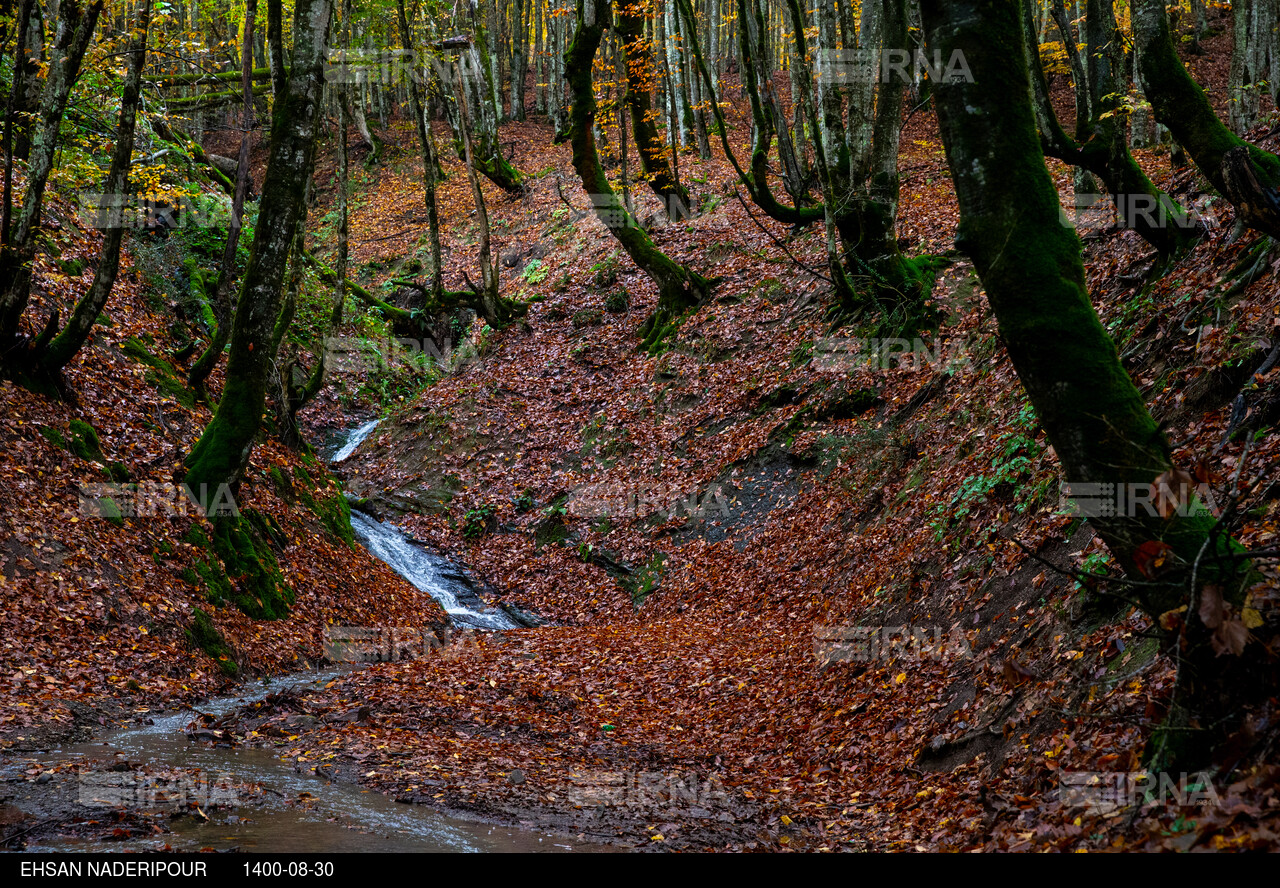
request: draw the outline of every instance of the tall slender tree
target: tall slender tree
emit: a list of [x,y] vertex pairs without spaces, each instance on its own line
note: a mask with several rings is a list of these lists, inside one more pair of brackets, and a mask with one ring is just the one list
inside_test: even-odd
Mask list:
[[305,216],[305,190],[313,162],[324,84],[323,76],[333,4],[332,0],[295,0],[292,64],[273,117],[268,160],[254,242],[233,321],[226,387],[213,418],[187,457],[186,484],[203,507],[222,500],[222,491],[236,483],[248,463],[256,435],[260,429],[271,365],[275,355],[271,347],[289,255],[297,227]]

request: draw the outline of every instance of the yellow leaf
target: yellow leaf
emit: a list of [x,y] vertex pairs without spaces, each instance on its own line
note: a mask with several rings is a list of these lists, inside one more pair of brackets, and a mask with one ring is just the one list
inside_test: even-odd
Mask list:
[[785,825],[791,825],[792,821],[790,817],[784,814],[781,818],[781,822]]
[[907,677],[905,672],[897,674],[894,680],[895,684],[900,684],[904,683]]
[[1263,619],[1260,613],[1257,609],[1245,606],[1242,612],[1242,618],[1245,626],[1249,629],[1255,629],[1263,625]]

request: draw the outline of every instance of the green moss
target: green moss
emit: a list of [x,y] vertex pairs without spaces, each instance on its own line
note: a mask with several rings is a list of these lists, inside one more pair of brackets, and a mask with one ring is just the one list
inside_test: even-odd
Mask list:
[[209,615],[201,609],[195,607],[191,626],[185,632],[186,639],[195,647],[203,651],[216,661],[224,674],[230,677],[238,676],[240,669],[232,657],[233,652],[224,638],[214,625]]
[[294,503],[296,496],[296,492],[292,483],[288,477],[283,473],[279,466],[272,466],[267,473],[275,488],[282,499],[288,503]]
[[104,463],[99,439],[95,429],[87,423],[80,420],[71,420],[68,429],[72,437],[68,444],[68,449],[77,456],[87,461]]
[[135,337],[131,337],[122,347],[125,354],[150,368],[144,377],[146,381],[185,407],[194,408],[195,402],[194,393],[186,386],[178,372],[170,362],[151,353],[143,342]]
[[656,552],[646,564],[632,574],[617,579],[618,584],[631,595],[634,607],[638,610],[646,598],[654,592],[660,585],[668,556],[661,552]]
[[[207,535],[200,526],[194,526],[187,536],[187,541],[202,550],[190,568],[204,587],[207,599],[216,605],[228,600],[253,619],[277,619],[285,617],[296,595],[285,581],[271,544],[282,546],[286,540],[275,518],[247,508],[238,516],[219,516],[211,520],[212,536]],[[184,579],[192,580],[190,573],[184,571]]]
[[53,447],[63,450],[67,449],[67,445],[64,437],[58,429],[46,426],[39,426],[38,430],[41,434]]
[[339,493],[322,500],[317,503],[314,510],[328,532],[345,543],[352,548],[357,547],[351,523],[351,513],[350,506],[343,494]]
[[110,497],[99,497],[97,500],[97,509],[99,514],[117,527],[123,527],[125,523],[122,512],[116,502]]

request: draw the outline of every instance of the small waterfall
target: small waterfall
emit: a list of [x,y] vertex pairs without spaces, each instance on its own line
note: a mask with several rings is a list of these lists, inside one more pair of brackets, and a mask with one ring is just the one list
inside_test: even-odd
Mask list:
[[[431,553],[415,543],[393,525],[379,521],[364,513],[352,509],[351,524],[356,536],[373,556],[383,561],[411,584],[435,598],[455,624],[486,630],[500,630],[518,628],[518,624],[503,612],[487,606],[474,590],[463,573],[449,561]],[[349,457],[380,421],[374,420],[355,429],[344,444],[334,455],[331,462],[337,463]]]
[[351,516],[352,529],[371,554],[383,561],[415,587],[429,594],[438,601],[455,624],[490,630],[516,629],[517,624],[504,613],[486,606],[453,565],[412,542],[394,526],[377,521],[370,516],[353,510]]
[[331,463],[338,463],[350,457],[358,446],[363,442],[382,420],[376,419],[362,425],[353,431],[340,449],[332,456]]

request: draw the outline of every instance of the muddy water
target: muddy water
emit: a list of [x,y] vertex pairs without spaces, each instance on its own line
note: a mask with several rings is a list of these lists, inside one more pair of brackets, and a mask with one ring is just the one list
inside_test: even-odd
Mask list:
[[[549,834],[456,819],[423,807],[403,804],[353,784],[333,782],[278,758],[276,750],[219,748],[188,740],[182,732],[195,713],[187,711],[156,716],[151,724],[111,732],[91,743],[69,745],[22,757],[57,771],[54,779],[72,792],[86,819],[97,819],[104,825],[88,838],[62,837],[31,840],[27,850],[144,850],[170,848],[178,852],[208,848],[260,852],[475,852],[584,850],[589,846]],[[195,708],[200,712],[218,715],[291,686],[302,692],[331,680],[345,670],[332,669],[283,680],[256,682],[239,695],[214,699]],[[112,834],[113,811],[123,808],[155,814],[150,820],[172,831],[151,835],[135,826],[129,831],[140,835],[103,842],[101,837]]]

